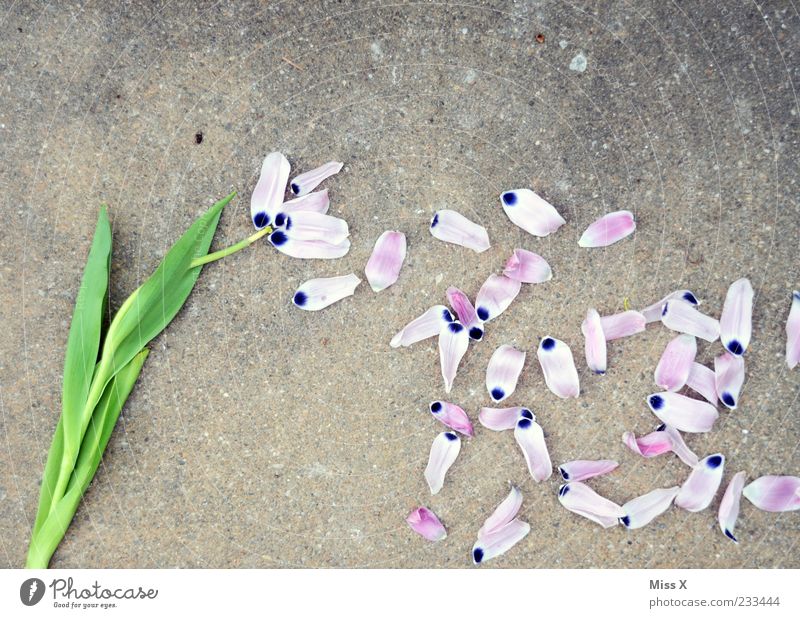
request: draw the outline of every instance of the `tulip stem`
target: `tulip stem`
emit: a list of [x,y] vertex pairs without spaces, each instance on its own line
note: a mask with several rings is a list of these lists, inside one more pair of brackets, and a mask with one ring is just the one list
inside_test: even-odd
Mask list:
[[266,226],[252,235],[233,245],[215,252],[194,259],[190,264],[189,268],[193,268],[199,266],[216,261],[239,251],[249,246],[264,236],[270,234],[274,229],[270,226]]

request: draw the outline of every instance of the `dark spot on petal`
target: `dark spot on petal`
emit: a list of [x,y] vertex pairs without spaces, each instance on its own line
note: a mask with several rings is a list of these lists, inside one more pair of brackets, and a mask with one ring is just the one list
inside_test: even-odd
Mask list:
[[520,429],[526,429],[532,426],[532,420],[531,420],[527,418],[522,418],[518,420],[517,425]]
[[665,303],[662,309],[661,315],[662,317],[666,315],[668,310],[668,304],[670,303]]
[[657,427],[656,430],[657,431],[665,431],[666,427],[666,424],[663,424],[663,423]]
[[744,352],[744,348],[741,343],[734,339],[729,342],[726,347],[730,353],[740,357]]
[[800,301],[800,291],[794,291],[793,294],[793,300],[795,300]]
[[292,222],[291,217],[287,216],[286,219],[286,229],[287,231],[291,229],[292,225]]
[[733,541],[738,543],[738,541],[734,535],[727,529],[725,529],[724,532],[725,535]]
[[620,522],[627,527],[631,526],[630,525],[630,519],[627,515],[620,518],[619,519]]
[[541,342],[541,348],[548,351],[553,349],[555,347],[556,343],[554,339],[550,337],[545,337]]
[[533,415],[531,411],[527,409],[522,409],[520,412],[520,416],[523,418],[530,419],[528,420],[533,420]]
[[690,303],[690,304],[697,305],[699,304],[699,302],[696,298],[691,292],[688,291],[683,294],[683,299]]
[[559,471],[561,475],[564,480],[569,480],[569,474],[562,468],[564,467],[559,467]]
[[480,564],[484,556],[484,550],[478,547],[473,549],[473,559],[474,563],[479,564]]
[[503,389],[498,387],[496,387],[491,390],[490,394],[492,398],[494,401],[498,401],[502,399],[505,395],[505,393]]
[[296,183],[292,182],[294,183],[291,183],[290,187],[293,193],[296,195],[300,192],[300,186]]
[[461,332],[464,328],[460,323],[456,322],[451,322],[448,326],[448,327],[451,332],[456,334]]
[[723,457],[720,455],[713,455],[706,460],[707,467],[711,469],[715,469],[721,465],[723,461]]
[[606,373],[606,371],[600,370],[595,370],[594,373],[598,375],[605,375]]
[[485,322],[489,319],[489,310],[482,306],[477,308],[476,313],[479,318],[480,319]]
[[484,334],[483,330],[478,327],[474,326],[469,329],[469,335],[470,339],[477,341],[481,340]]
[[664,400],[661,396],[657,395],[652,395],[648,400],[650,407],[654,410],[660,410],[664,405]]
[[275,217],[275,225],[279,227],[284,225],[286,221],[286,215],[283,213],[278,213]]
[[253,220],[254,224],[258,229],[262,229],[268,225],[270,221],[269,215],[264,212],[259,212],[254,215]]
[[273,245],[277,247],[282,245],[287,242],[288,238],[282,231],[278,230],[269,235],[270,240]]
[[516,193],[512,192],[504,192],[501,197],[504,204],[508,206],[513,206],[518,200]]
[[441,402],[439,401],[435,401],[430,404],[430,411],[433,413],[437,413],[441,411],[443,406]]
[[729,408],[734,408],[736,404],[734,397],[730,393],[724,392],[721,397],[722,402]]
[[439,220],[438,214],[439,213],[435,214],[431,222],[430,228],[431,227],[432,228],[436,226],[437,225]]
[[446,438],[450,441],[454,441],[458,440],[458,438],[456,434],[451,432],[445,432],[444,434]]
[[443,319],[447,322],[453,322],[454,320],[453,316],[452,315],[449,310],[445,309],[444,309],[442,313],[442,315]]
[[560,488],[559,492],[559,496],[562,497],[567,494],[570,489],[567,483]]
[[294,304],[302,308],[307,302],[308,298],[305,293],[301,291],[297,291],[294,296],[293,299]]

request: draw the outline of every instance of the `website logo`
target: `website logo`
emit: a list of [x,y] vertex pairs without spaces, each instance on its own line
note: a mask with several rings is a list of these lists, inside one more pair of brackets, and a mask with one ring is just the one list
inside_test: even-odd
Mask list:
[[45,591],[45,585],[43,581],[37,578],[30,578],[22,583],[20,590],[20,598],[22,603],[27,606],[34,606],[43,598]]

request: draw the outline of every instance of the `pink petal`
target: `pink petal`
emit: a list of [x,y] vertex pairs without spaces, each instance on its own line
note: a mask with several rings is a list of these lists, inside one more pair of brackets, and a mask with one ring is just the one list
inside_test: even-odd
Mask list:
[[651,458],[671,451],[673,443],[669,435],[662,431],[655,431],[638,438],[631,432],[625,432],[622,437],[623,442],[629,449],[645,458]]
[[424,476],[433,495],[437,494],[441,489],[443,485],[446,473],[455,461],[460,451],[461,446],[461,442],[457,434],[450,432],[442,432],[433,441],[427,466],[424,473]]
[[740,504],[740,500],[746,478],[746,473],[742,471],[734,475],[728,485],[720,503],[718,518],[720,528],[727,537],[737,543],[739,542],[734,535],[734,531],[739,512]]
[[664,392],[651,395],[646,400],[651,410],[662,422],[679,430],[692,433],[709,432],[718,417],[717,409],[709,403],[693,399],[677,393]]
[[686,444],[680,432],[673,427],[667,425],[663,425],[660,429],[670,437],[673,443],[672,450],[679,458],[682,462],[691,467],[697,466],[698,461],[698,457]]
[[407,515],[406,521],[413,530],[429,541],[436,542],[444,539],[447,535],[446,530],[436,515],[431,511],[424,507],[419,507]]
[[291,239],[305,241],[321,241],[333,245],[337,245],[343,242],[349,235],[349,229],[346,220],[313,211],[298,211],[286,218],[286,234]]
[[732,283],[728,290],[720,319],[720,337],[724,347],[732,354],[739,356],[743,355],[747,349],[751,340],[752,324],[753,288],[747,278],[742,278]]
[[396,348],[402,346],[409,346],[417,342],[439,334],[441,330],[442,325],[453,321],[453,318],[449,310],[443,305],[435,305],[429,309],[419,317],[414,319],[395,335],[391,341],[390,346]]
[[581,329],[585,339],[585,355],[588,368],[597,374],[603,375],[606,371],[607,367],[607,353],[606,338],[602,326],[602,322],[598,312],[594,309],[590,308],[587,312],[586,318],[581,325]]
[[316,311],[324,308],[346,297],[353,295],[361,280],[353,273],[343,276],[311,279],[303,283],[294,294],[292,301],[296,307],[309,311]]
[[429,409],[434,417],[448,427],[470,437],[474,436],[474,430],[467,414],[462,408],[452,403],[441,401],[435,401],[430,404]]
[[348,253],[350,248],[350,241],[346,238],[341,242],[337,244],[333,244],[320,240],[299,240],[288,236],[281,230],[277,230],[270,234],[269,239],[272,245],[282,253],[291,257],[303,259],[334,259],[342,257]]
[[698,393],[715,406],[718,399],[716,388],[716,380],[714,371],[696,362],[693,361],[686,384],[689,388]]
[[715,358],[714,365],[715,382],[716,390],[722,403],[731,410],[736,409],[745,376],[745,368],[744,359],[740,356],[735,356],[728,352],[726,352]]
[[558,497],[560,504],[572,512],[587,518],[601,525],[606,529],[617,525],[619,519],[625,515],[622,507],[601,496],[582,482],[569,482],[560,487]]
[[478,532],[478,539],[482,539],[489,535],[494,533],[509,523],[515,518],[521,507],[523,499],[522,493],[516,486],[512,486],[508,495],[488,518]]
[[484,407],[479,411],[479,422],[488,429],[495,431],[501,431],[515,428],[518,420],[526,418],[535,422],[535,417],[529,409],[521,407],[512,407],[499,409]]
[[664,303],[673,300],[681,300],[686,302],[693,306],[699,305],[700,303],[694,294],[689,290],[676,290],[659,301],[641,310],[641,312],[644,316],[647,324],[654,322],[660,321]]
[[672,300],[664,304],[662,311],[661,321],[669,329],[682,333],[693,335],[706,341],[712,342],[719,338],[719,322],[715,319],[700,312],[694,308],[687,302]]
[[679,390],[686,384],[697,350],[695,336],[683,334],[676,337],[667,345],[660,359],[655,371],[655,383],[663,389],[674,392]]
[[579,379],[570,348],[566,343],[551,337],[543,337],[537,350],[537,356],[543,372],[546,384],[550,390],[560,398],[578,397],[580,393]]
[[506,552],[516,544],[527,536],[530,530],[530,525],[518,519],[514,519],[502,527],[478,540],[473,547],[472,554],[474,564],[481,564]]
[[382,291],[396,282],[406,256],[406,238],[403,233],[394,231],[386,231],[377,239],[372,253],[365,268],[365,274],[372,288],[376,292]]
[[467,329],[470,339],[477,340],[482,339],[484,332],[482,322],[477,316],[476,312],[471,302],[466,294],[456,287],[450,286],[446,292],[447,300],[455,312],[458,319]]
[[467,350],[469,342],[467,331],[457,320],[450,323],[441,325],[439,340],[440,363],[445,386],[445,392],[450,393],[460,362]]
[[327,213],[330,203],[327,188],[321,191],[309,193],[303,196],[284,202],[281,206],[279,210],[288,214],[300,211],[308,211],[317,212],[323,214]]
[[560,228],[566,222],[553,206],[529,189],[519,189],[501,193],[501,203],[504,211],[513,223],[534,236],[544,237]]
[[656,489],[646,494],[636,498],[624,504],[622,508],[625,514],[620,518],[620,522],[629,529],[638,529],[650,523],[653,519],[667,510],[670,506],[679,492],[679,486],[670,488]]
[[475,306],[478,317],[482,322],[487,322],[495,318],[508,308],[511,303],[517,296],[521,288],[521,283],[502,275],[491,274],[484,283],[477,294]]
[[630,310],[621,313],[608,316],[601,317],[601,325],[607,341],[613,340],[633,335],[645,331],[645,320],[642,314],[634,310]]
[[786,362],[789,369],[792,369],[800,363],[800,291],[793,291],[792,303],[786,325],[786,333],[787,337],[786,348]]
[[523,453],[529,472],[535,481],[540,482],[550,477],[552,473],[552,465],[546,445],[542,428],[536,422],[526,418],[520,418],[517,422],[514,431],[514,436]]
[[471,221],[456,211],[450,210],[439,210],[434,216],[430,225],[431,234],[436,238],[445,242],[460,245],[479,253],[487,250],[490,246],[488,234],[485,228]]
[[752,482],[744,488],[743,495],[755,506],[761,510],[771,512],[784,512],[800,510],[800,478],[795,476],[762,476]]
[[616,461],[608,460],[577,460],[565,463],[559,466],[559,471],[562,477],[565,481],[582,481],[590,478],[607,474],[617,468],[619,465]]
[[725,458],[720,453],[706,457],[695,466],[687,479],[683,484],[675,500],[676,505],[690,512],[697,512],[703,510],[709,506],[717,492],[723,476]]
[[501,345],[495,351],[489,361],[486,374],[486,387],[493,401],[498,402],[502,401],[514,393],[525,360],[526,354],[509,345]]
[[337,174],[341,169],[344,163],[332,161],[319,167],[296,176],[292,181],[290,186],[292,193],[298,196],[304,195],[310,192],[326,179],[331,176]]
[[541,283],[552,279],[552,271],[550,266],[545,259],[533,252],[517,248],[506,262],[503,274],[509,278],[524,283]]
[[270,224],[282,203],[290,171],[290,164],[281,152],[273,152],[266,157],[262,165],[260,176],[251,196],[251,218],[257,230]]
[[590,225],[584,232],[578,242],[579,246],[584,247],[604,247],[615,243],[633,233],[636,227],[633,215],[630,211],[624,210],[608,213]]

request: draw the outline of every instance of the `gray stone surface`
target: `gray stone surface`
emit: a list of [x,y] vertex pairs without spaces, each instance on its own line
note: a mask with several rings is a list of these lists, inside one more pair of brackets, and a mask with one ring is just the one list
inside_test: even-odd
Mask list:
[[[620,503],[653,488],[681,483],[688,470],[671,455],[643,461],[624,449],[619,437],[625,429],[646,432],[655,424],[643,398],[655,389],[651,373],[670,334],[662,328],[610,345],[610,370],[604,378],[589,374],[582,359],[581,319],[590,305],[605,313],[650,303],[672,289],[689,286],[718,316],[728,283],[749,275],[756,291],[753,344],[747,355],[748,376],[739,411],[722,413],[713,433],[686,438],[700,456],[721,450],[728,458],[726,474],[800,473],[800,371],[788,372],[782,358],[791,289],[798,287],[797,59],[800,18],[790,2],[674,3],[651,1],[432,3],[422,2],[14,2],[0,8],[0,137],[3,232],[0,238],[0,566],[23,565],[44,459],[59,413],[61,365],[70,316],[99,203],[108,202],[114,227],[112,306],[119,306],[196,215],[235,186],[242,194],[224,213],[214,244],[220,248],[250,233],[247,204],[264,154],[279,148],[299,171],[338,157],[346,169],[329,183],[334,212],[350,221],[353,245],[348,257],[332,262],[291,260],[262,243],[206,269],[183,312],[157,341],[110,443],[105,460],[52,564],[58,567],[467,567],[476,531],[513,481],[525,492],[522,516],[533,525],[530,536],[492,567],[798,567],[799,515],[763,513],[743,503],[736,546],[717,529],[716,506],[696,515],[673,509],[641,531],[604,530],[558,506],[556,477],[538,485],[529,478],[512,436],[479,429],[451,470],[441,494],[430,497],[422,475],[431,440],[440,429],[425,408],[428,401],[444,397],[434,340],[398,352],[387,345],[394,332],[457,285],[472,295],[517,245],[543,254],[556,274],[546,285],[530,286],[467,355],[450,398],[475,415],[488,401],[483,382],[486,362],[496,346],[509,342],[529,352],[514,402],[533,407],[545,428],[555,464],[575,458],[616,458],[622,467],[593,485]],[[288,304],[294,288],[306,278],[362,271],[376,237],[387,228],[406,231],[410,253],[398,284],[376,295],[363,283],[354,296],[319,313],[303,313]],[[498,204],[500,191],[531,186],[557,205],[569,223],[552,238],[534,239],[509,223]],[[546,390],[532,350],[544,333],[568,341],[580,362],[582,397],[561,402]],[[447,206],[485,223],[494,246],[482,255],[434,240],[426,230],[431,213]],[[606,249],[580,250],[575,240],[594,217],[620,207],[635,211],[639,226],[632,238]],[[412,534],[403,522],[407,511],[420,503],[438,512],[450,531],[446,541],[431,546]],[[709,364],[720,346],[702,344],[699,358]]]

